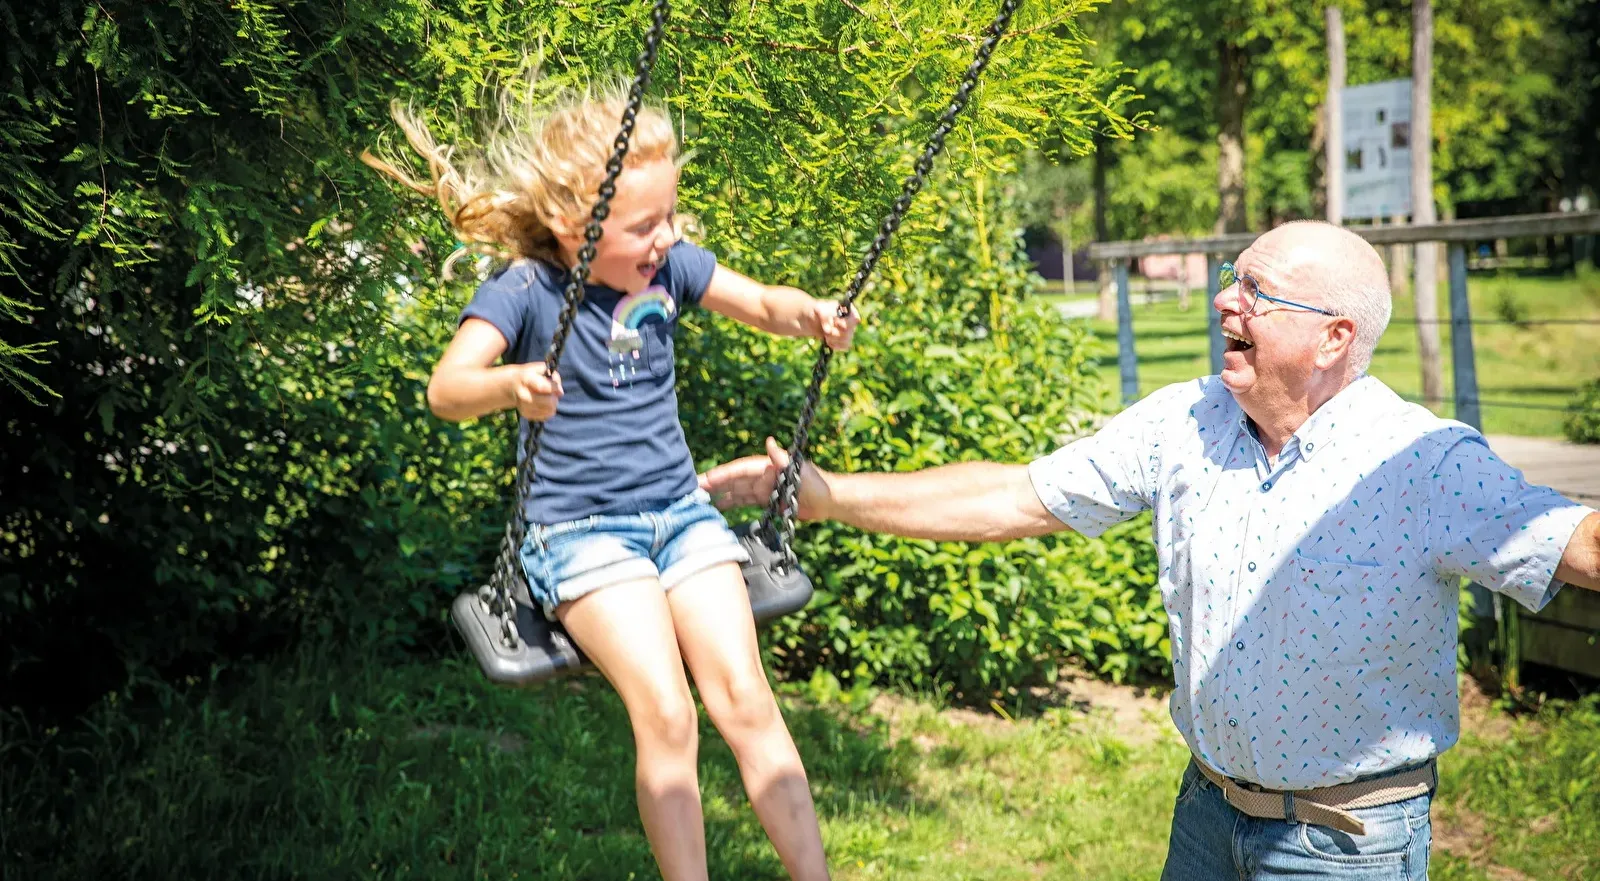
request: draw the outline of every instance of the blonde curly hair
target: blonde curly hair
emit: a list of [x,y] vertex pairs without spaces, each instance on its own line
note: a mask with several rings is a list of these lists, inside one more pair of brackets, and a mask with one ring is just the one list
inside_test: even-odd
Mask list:
[[[366,164],[438,202],[463,246],[446,258],[443,273],[449,278],[452,263],[471,252],[506,259],[531,258],[562,265],[555,230],[582,229],[595,203],[628,101],[628,84],[613,82],[604,85],[561,89],[549,101],[513,101],[505,91],[499,95],[498,108],[482,146],[469,151],[438,142],[413,108],[394,101],[390,113],[415,151],[427,162],[432,184],[419,181],[396,165],[367,151],[360,158]],[[678,143],[669,117],[662,109],[645,104],[637,115],[624,165],[631,167],[665,159],[678,162]]]

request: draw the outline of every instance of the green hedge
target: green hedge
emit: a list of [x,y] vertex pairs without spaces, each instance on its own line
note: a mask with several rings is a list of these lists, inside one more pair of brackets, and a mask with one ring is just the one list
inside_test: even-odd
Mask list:
[[[444,616],[451,597],[486,577],[506,513],[511,431],[505,416],[452,426],[427,414],[421,391],[471,285],[437,281],[439,259],[455,245],[432,207],[377,176],[356,157],[397,140],[385,108],[393,97],[471,113],[523,67],[523,49],[545,45],[544,70],[552,82],[631,67],[648,8],[631,0],[513,5],[463,0],[340,3],[45,2],[0,15],[0,131],[0,279],[0,433],[0,629],[0,705],[74,713],[138,675],[177,680],[309,639],[422,651],[458,649]],[[1112,71],[1085,63],[1086,38],[1076,21],[1044,7],[1025,7],[863,300],[873,323],[831,387],[817,456],[838,466],[906,467],[974,455],[1020,461],[1084,425],[1098,404],[1086,398],[1081,334],[1020,306],[1028,285],[1001,185],[1026,146],[1081,147],[1095,128],[1127,132]],[[924,0],[887,13],[841,5],[759,4],[711,10],[680,6],[654,82],[697,155],[684,169],[681,198],[724,260],[763,279],[837,294],[895,195],[971,53],[990,12],[943,0]],[[685,412],[696,453],[709,462],[749,451],[792,426],[809,348],[757,337],[700,315],[685,330]],[[988,636],[931,604],[951,583],[931,552],[893,545],[902,578],[928,572],[925,609],[838,598],[782,636],[811,663],[842,627],[877,635],[834,665],[923,682],[967,675],[966,657]],[[1028,622],[996,628],[1019,658],[979,672],[982,684],[1036,675],[1064,642]],[[810,532],[805,553],[823,570],[842,572],[870,553]],[[898,653],[904,627],[926,628],[926,663]],[[1018,616],[1056,620],[1051,602],[1030,593]]]
[[[1065,321],[1053,307],[1031,298],[1037,284],[1015,234],[1002,221],[1016,215],[1008,188],[983,188],[984,202],[949,190],[924,196],[938,202],[947,225],[939,242],[900,248],[879,286],[861,301],[865,322],[852,351],[836,358],[812,436],[814,458],[825,467],[854,471],[904,471],[974,458],[1021,464],[1091,430],[1109,406],[1097,392],[1084,324]],[[844,678],[959,691],[976,696],[1046,679],[1070,655],[1115,678],[1168,672],[1167,622],[1155,584],[1156,564],[1146,516],[1095,542],[1074,534],[1000,544],[934,543],[868,535],[832,524],[801,525],[798,548],[821,593],[806,612],[774,624],[770,640],[781,664],[796,676],[820,666]],[[759,451],[767,433],[789,443],[813,347],[765,339],[719,321],[690,324],[681,365],[689,378],[682,400],[691,446],[704,466]]]
[[1564,423],[1564,432],[1567,438],[1576,443],[1600,443],[1600,379],[1595,379],[1581,388],[1571,404],[1571,411]]

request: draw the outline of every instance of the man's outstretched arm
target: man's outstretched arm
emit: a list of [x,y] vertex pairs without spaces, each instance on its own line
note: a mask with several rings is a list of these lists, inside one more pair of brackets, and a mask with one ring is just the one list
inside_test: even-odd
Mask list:
[[[867,531],[920,539],[963,541],[997,541],[1048,534],[1068,528],[1039,501],[1026,466],[981,462],[958,463],[914,472],[846,474],[824,472],[807,462],[802,471],[798,514],[802,520],[835,520]],[[787,453],[769,437],[767,456],[751,456],[717,466],[700,475],[700,485],[714,496],[720,509],[747,505],[766,505],[778,475],[787,462]]]

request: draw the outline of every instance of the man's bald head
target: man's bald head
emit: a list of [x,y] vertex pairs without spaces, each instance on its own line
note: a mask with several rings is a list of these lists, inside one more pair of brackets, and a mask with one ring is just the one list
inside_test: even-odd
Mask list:
[[1307,301],[1353,320],[1356,330],[1350,353],[1352,380],[1366,371],[1392,313],[1392,299],[1386,268],[1376,249],[1360,236],[1341,227],[1321,221],[1294,221],[1272,229],[1258,238],[1249,248],[1265,291],[1297,300],[1296,292]]

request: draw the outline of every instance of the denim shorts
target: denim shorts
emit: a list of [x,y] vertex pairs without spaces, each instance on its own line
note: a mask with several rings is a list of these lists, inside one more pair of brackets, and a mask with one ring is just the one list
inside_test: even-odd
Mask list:
[[748,554],[704,490],[697,490],[658,509],[619,515],[597,515],[549,525],[530,524],[520,554],[532,598],[552,620],[557,606],[611,585],[646,579],[658,580],[667,591],[694,575],[721,563],[748,561]]

